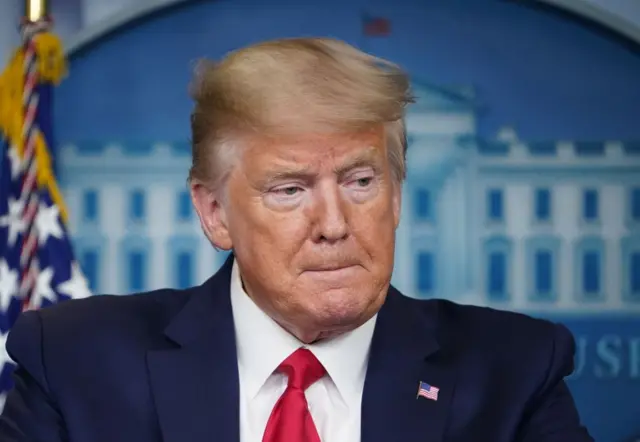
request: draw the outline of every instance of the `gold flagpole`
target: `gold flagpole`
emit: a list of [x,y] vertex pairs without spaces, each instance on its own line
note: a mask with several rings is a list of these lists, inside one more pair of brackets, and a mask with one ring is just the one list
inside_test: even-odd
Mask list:
[[[21,118],[14,118],[10,133],[19,153],[26,163],[35,158],[38,187],[47,187],[53,201],[59,209],[61,218],[66,222],[67,216],[61,193],[54,176],[50,147],[32,118],[26,119],[38,115],[37,108],[29,115],[22,108],[26,102],[31,102],[29,98],[38,95],[37,86],[43,84],[58,85],[66,73],[66,61],[60,39],[52,31],[53,24],[48,0],[25,0],[21,31],[24,45],[17,53],[15,61],[14,89],[18,92],[14,94],[13,115],[17,115]],[[35,61],[36,70],[29,66],[29,58]],[[37,107],[38,100],[33,100]],[[26,153],[30,158],[24,158]]]
[[49,14],[48,7],[48,0],[25,0],[25,17],[31,22],[37,22],[45,18]]

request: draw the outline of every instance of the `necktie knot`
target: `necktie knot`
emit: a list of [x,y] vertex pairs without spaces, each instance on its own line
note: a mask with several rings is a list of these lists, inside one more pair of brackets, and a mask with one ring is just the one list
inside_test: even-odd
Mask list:
[[306,390],[311,385],[320,379],[326,372],[324,367],[311,351],[304,348],[300,348],[294,352],[281,363],[278,370],[288,375],[288,386],[295,389]]
[[304,392],[309,386],[320,379],[325,373],[325,368],[308,349],[300,348],[287,357],[278,367],[278,371],[288,375],[288,386],[273,408],[263,436],[263,442],[321,442],[321,441],[309,410],[307,401]]

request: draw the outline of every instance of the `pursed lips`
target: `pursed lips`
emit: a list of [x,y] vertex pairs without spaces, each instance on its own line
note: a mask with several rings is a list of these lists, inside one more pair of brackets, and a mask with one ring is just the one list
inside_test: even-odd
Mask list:
[[360,263],[354,262],[344,262],[337,264],[330,263],[314,266],[308,267],[306,271],[315,272],[329,272],[343,270],[356,266]]

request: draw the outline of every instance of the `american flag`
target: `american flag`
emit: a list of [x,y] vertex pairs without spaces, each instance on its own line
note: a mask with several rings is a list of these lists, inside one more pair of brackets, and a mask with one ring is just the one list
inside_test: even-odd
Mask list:
[[39,188],[39,206],[35,221],[37,237],[36,267],[35,284],[28,301],[22,298],[19,288],[21,283],[20,251],[23,240],[25,225],[21,217],[24,199],[20,197],[20,185],[24,174],[21,170],[21,160],[16,150],[5,139],[3,143],[0,174],[0,411],[6,393],[12,386],[11,374],[15,366],[6,352],[5,343],[9,330],[25,306],[30,309],[44,307],[66,299],[87,297],[91,295],[86,279],[74,257],[66,226],[61,218],[59,208],[53,202],[47,189]]
[[20,118],[22,138],[8,131],[7,121],[0,121],[0,411],[3,407],[7,391],[12,387],[12,373],[15,365],[7,353],[5,345],[9,331],[22,311],[44,307],[72,298],[83,298],[91,295],[87,282],[74,256],[63,213],[64,209],[61,197],[50,163],[52,140],[50,117],[50,99],[52,84],[39,77],[37,51],[33,38],[36,32],[42,32],[43,27],[39,25],[24,31],[24,46],[22,64],[24,71],[24,79],[17,104],[10,109],[11,114],[2,116]]
[[420,382],[418,390],[417,397],[423,397],[432,400],[437,401],[438,399],[439,388],[430,385],[424,382]]

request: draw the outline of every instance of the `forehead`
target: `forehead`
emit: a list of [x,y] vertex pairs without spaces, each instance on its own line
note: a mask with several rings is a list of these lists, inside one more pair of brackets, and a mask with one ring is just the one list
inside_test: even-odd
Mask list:
[[250,140],[247,144],[243,160],[250,165],[265,167],[278,164],[306,162],[304,163],[335,163],[355,155],[366,153],[373,157],[379,157],[385,153],[386,149],[384,130],[376,128],[371,130],[346,134],[325,134],[303,135],[284,137],[257,137]]

